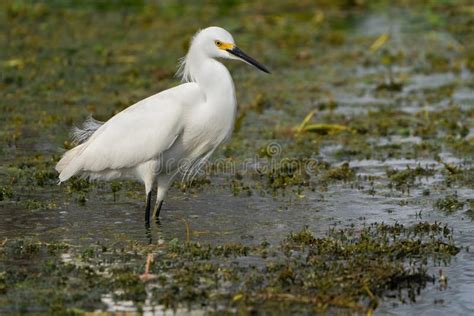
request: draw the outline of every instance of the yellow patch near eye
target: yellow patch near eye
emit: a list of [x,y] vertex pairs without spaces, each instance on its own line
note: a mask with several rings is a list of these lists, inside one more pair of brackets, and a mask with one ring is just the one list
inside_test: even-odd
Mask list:
[[221,42],[222,41],[215,41],[216,46],[220,49],[225,50],[232,49],[234,48],[234,44]]

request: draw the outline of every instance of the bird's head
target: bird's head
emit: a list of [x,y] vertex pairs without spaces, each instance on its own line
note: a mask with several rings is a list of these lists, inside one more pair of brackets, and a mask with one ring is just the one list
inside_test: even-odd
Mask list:
[[263,72],[270,73],[270,71],[263,65],[245,53],[237,47],[231,34],[223,28],[213,26],[202,30],[194,37],[192,45],[196,45],[198,49],[200,49],[209,57],[214,58],[237,59],[255,67]]

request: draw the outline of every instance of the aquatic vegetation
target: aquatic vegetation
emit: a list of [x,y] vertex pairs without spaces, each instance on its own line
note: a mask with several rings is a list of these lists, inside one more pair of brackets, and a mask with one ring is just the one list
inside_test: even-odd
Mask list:
[[[446,262],[460,250],[452,241],[452,230],[438,223],[421,222],[413,226],[372,224],[359,231],[352,229],[330,229],[326,235],[316,236],[307,228],[290,234],[279,244],[270,244],[266,242],[252,246],[235,243],[210,246],[194,242],[183,242],[172,240],[162,246],[140,247],[130,244],[121,249],[111,245],[96,245],[83,252],[80,258],[71,253],[69,245],[62,243],[47,243],[24,239],[6,241],[0,249],[0,289],[4,294],[0,300],[3,306],[12,306],[2,312],[32,311],[67,312],[73,307],[84,311],[102,306],[101,299],[106,293],[113,293],[113,300],[130,300],[139,306],[143,305],[149,290],[152,294],[151,300],[168,308],[176,308],[184,304],[203,308],[212,312],[218,305],[245,310],[250,306],[264,310],[275,307],[274,303],[278,302],[277,310],[300,308],[310,311],[323,311],[334,308],[360,312],[376,308],[380,299],[392,293],[402,300],[416,301],[416,292],[430,282],[434,282],[434,277],[427,273],[424,262],[431,260]],[[138,275],[150,250],[156,257],[149,266],[150,272],[154,277],[142,282]],[[26,293],[36,299],[34,305],[12,305]],[[31,263],[22,268],[15,265],[4,265],[13,260],[26,260]],[[66,251],[73,260],[64,261],[60,259]],[[56,287],[44,287],[45,282]],[[115,252],[115,259],[110,261]]]
[[404,192],[409,192],[410,188],[414,186],[415,182],[418,177],[429,177],[434,175],[434,170],[428,168],[424,168],[419,165],[413,169],[408,167],[404,170],[399,170],[389,169],[386,171],[388,178],[389,176],[390,182],[389,187]]
[[[86,179],[79,177],[73,177],[71,180],[66,183],[65,183],[67,190],[67,192],[73,195],[77,201],[81,204],[85,204],[87,200],[87,196],[91,188],[95,185]],[[56,176],[57,178],[57,173]]]
[[[359,314],[395,308],[395,304],[416,301],[420,293],[429,314],[442,301],[447,311],[462,308],[454,289],[473,282],[459,269],[473,260],[467,251],[456,258],[457,265],[444,269],[461,245],[470,244],[474,178],[473,96],[474,42],[472,5],[467,0],[422,2],[318,1],[287,2],[283,1],[224,1],[210,5],[198,2],[102,1],[77,2],[8,0],[0,2],[0,44],[0,114],[0,232],[0,314],[42,313],[47,314],[78,314],[107,309],[111,301],[130,300],[139,313],[150,303],[176,309],[203,309],[210,313],[313,313],[317,312]],[[72,146],[69,131],[90,115],[103,121],[137,101],[176,84],[176,58],[186,52],[192,32],[208,23],[227,27],[251,53],[261,57],[275,72],[265,80],[230,62],[225,65],[231,68],[240,106],[233,139],[215,154],[204,174],[200,174],[190,183],[175,183],[162,225],[153,228],[146,237],[138,210],[143,194],[141,186],[132,182],[92,183],[78,177],[58,187],[54,166],[61,154]],[[149,263],[149,278],[141,279],[150,254],[155,259]],[[431,220],[407,226],[416,219]],[[374,218],[385,223],[371,224]]]
[[342,132],[351,132],[352,130],[348,127],[343,125],[337,124],[310,124],[311,120],[316,113],[316,109],[308,113],[302,122],[299,126],[294,128],[293,131],[296,135],[303,133],[314,133],[322,135],[333,135]]
[[332,124],[309,124],[311,125],[307,125],[303,128],[303,132],[307,132],[321,134],[319,135],[335,134],[340,132],[344,132],[351,131],[348,127],[342,125]]
[[277,166],[269,168],[268,173],[265,175],[268,182],[268,187],[273,190],[279,189],[283,189],[288,186],[308,186],[309,184],[310,175],[306,169],[303,161],[298,159],[282,159]]
[[465,213],[470,219],[474,221],[474,200],[472,199],[468,201],[469,205],[469,208]]
[[325,173],[322,175],[321,180],[325,182],[332,181],[342,181],[347,182],[351,180],[355,179],[355,170],[349,167],[349,163],[345,162],[339,167],[335,167],[327,169]]
[[27,185],[47,186],[57,183],[57,175],[52,168],[55,162],[53,157],[45,157],[42,155],[35,155],[35,156],[17,160],[14,164],[11,164],[7,170],[8,174],[14,178],[14,182],[18,184]]
[[31,209],[29,210],[36,209],[55,209],[57,208],[57,204],[55,202],[51,201],[47,201],[31,199],[26,199],[28,200],[22,200],[21,203],[26,209]]
[[437,209],[447,213],[452,213],[457,211],[463,209],[465,203],[464,202],[459,200],[457,194],[453,194],[451,195],[447,195],[446,197],[439,199],[434,203],[434,207]]
[[7,199],[11,199],[13,196],[13,191],[11,186],[1,186],[0,189],[0,201],[7,200]]

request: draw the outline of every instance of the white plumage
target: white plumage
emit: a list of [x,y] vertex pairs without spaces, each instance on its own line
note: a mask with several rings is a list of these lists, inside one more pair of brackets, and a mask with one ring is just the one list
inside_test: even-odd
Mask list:
[[61,183],[76,175],[82,175],[94,180],[109,180],[117,178],[134,178],[144,182],[147,198],[146,221],[149,222],[151,191],[157,181],[157,197],[154,215],[158,214],[170,184],[178,172],[193,173],[213,152],[217,147],[231,136],[236,114],[236,101],[233,81],[226,67],[214,58],[240,59],[266,72],[266,68],[237,48],[230,33],[219,27],[209,27],[197,33],[193,39],[188,53],[181,65],[183,80],[188,82],[149,97],[127,108],[104,123],[89,119],[82,128],[74,130],[75,140],[79,145],[66,152],[56,166]]

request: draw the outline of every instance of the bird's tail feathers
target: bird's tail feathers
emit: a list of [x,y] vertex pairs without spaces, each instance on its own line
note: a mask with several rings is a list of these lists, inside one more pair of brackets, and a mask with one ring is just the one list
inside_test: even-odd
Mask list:
[[66,152],[57,164],[55,168],[60,174],[59,177],[60,183],[65,181],[77,173],[80,168],[79,162],[77,158],[83,150],[84,144],[81,144]]
[[100,121],[96,120],[91,116],[89,116],[89,118],[85,121],[84,122],[81,128],[75,127],[73,128],[72,133],[72,138],[75,143],[80,144],[81,144],[87,141],[87,140],[105,123]]
[[81,160],[78,158],[86,146],[85,142],[105,123],[95,120],[91,115],[83,124],[81,128],[75,127],[72,131],[72,137],[73,141],[79,145],[73,148],[66,152],[57,164],[55,168],[60,174],[59,177],[60,183],[66,181],[71,177],[78,173],[82,166],[81,164]]

